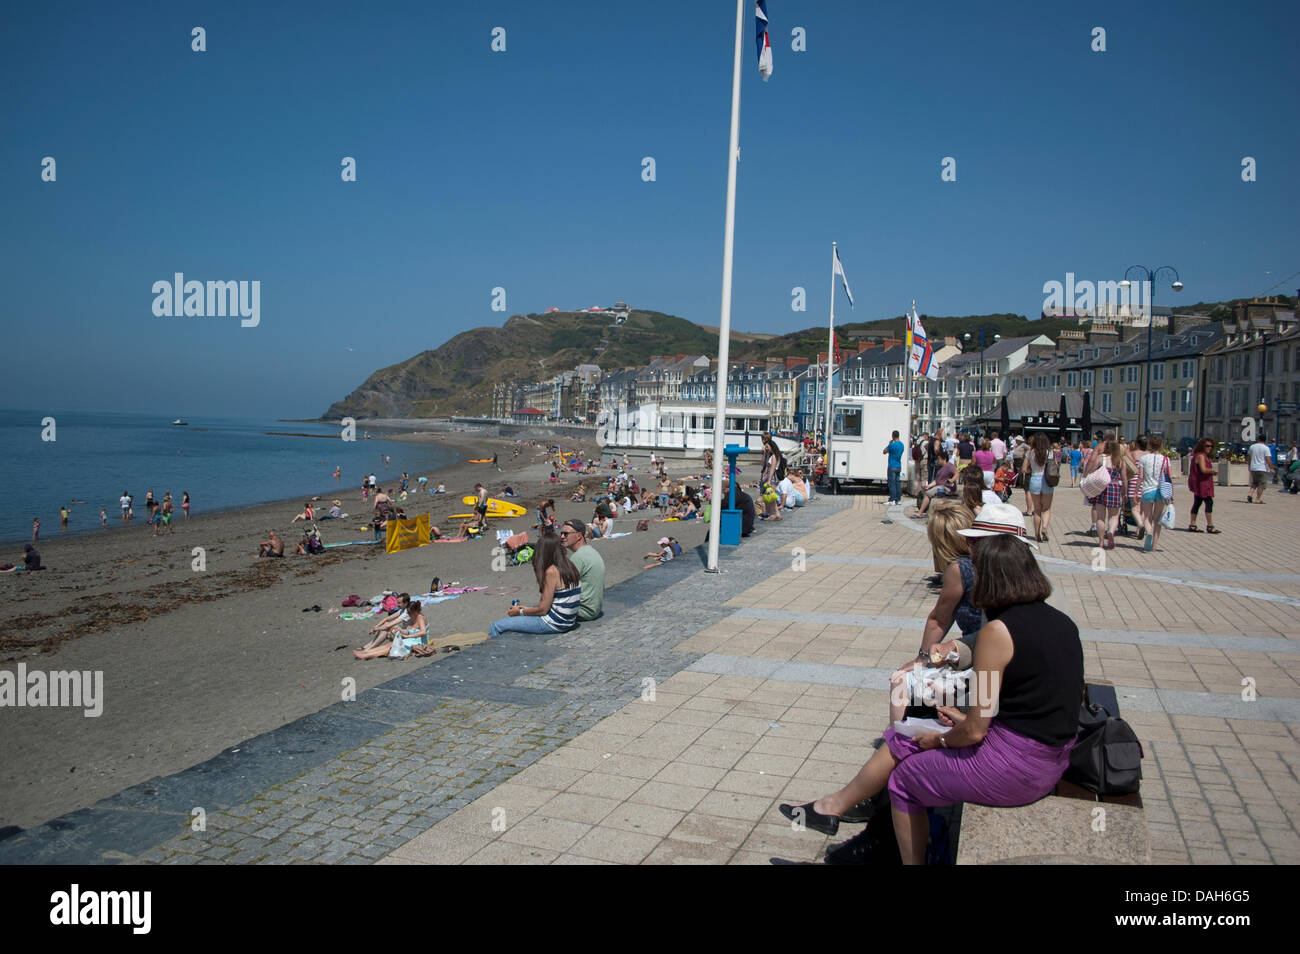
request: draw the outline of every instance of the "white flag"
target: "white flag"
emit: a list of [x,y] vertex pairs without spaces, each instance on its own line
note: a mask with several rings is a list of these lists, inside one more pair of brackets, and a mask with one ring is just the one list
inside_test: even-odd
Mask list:
[[850,302],[851,309],[854,305],[853,296],[852,296],[842,264],[839,258],[837,246],[834,250],[834,274],[840,277],[847,297]]

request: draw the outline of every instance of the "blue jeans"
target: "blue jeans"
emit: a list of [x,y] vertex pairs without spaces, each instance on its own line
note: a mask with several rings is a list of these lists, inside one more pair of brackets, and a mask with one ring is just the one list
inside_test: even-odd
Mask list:
[[894,503],[901,502],[901,488],[900,481],[901,469],[897,468],[888,468],[887,473],[889,498],[889,502]]
[[490,626],[488,632],[490,638],[496,638],[506,632],[515,632],[538,635],[552,635],[558,633],[547,624],[544,617],[536,616],[510,616],[494,621]]

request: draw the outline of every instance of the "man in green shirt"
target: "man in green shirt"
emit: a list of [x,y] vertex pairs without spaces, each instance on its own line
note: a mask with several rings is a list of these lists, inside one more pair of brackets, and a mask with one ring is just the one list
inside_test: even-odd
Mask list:
[[586,542],[586,524],[578,519],[569,519],[563,524],[560,531],[561,540],[570,553],[570,559],[579,570],[581,583],[581,596],[578,616],[581,621],[594,620],[602,615],[606,570],[604,562],[597,550]]

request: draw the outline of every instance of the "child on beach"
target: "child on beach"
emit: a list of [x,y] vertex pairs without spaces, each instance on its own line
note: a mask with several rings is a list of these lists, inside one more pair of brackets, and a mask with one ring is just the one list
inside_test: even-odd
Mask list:
[[187,491],[182,493],[182,508],[185,518],[188,519],[190,512],[190,497]]
[[107,516],[105,508],[101,507],[100,515],[101,527],[107,528]]
[[34,518],[33,525],[32,543],[34,544],[38,542],[40,526],[40,521],[38,517]]
[[648,569],[665,564],[671,561],[682,552],[680,545],[672,537],[662,537],[657,542],[658,550],[645,554],[644,559],[655,559],[655,562],[646,565],[643,569]]

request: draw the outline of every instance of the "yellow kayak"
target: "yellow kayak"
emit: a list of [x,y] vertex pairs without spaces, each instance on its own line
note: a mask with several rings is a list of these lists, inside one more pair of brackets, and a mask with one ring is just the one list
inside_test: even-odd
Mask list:
[[[487,498],[488,516],[505,518],[512,517],[521,517],[526,515],[527,511],[525,507],[494,498]],[[462,498],[462,502],[467,506],[474,507],[477,501],[477,497],[473,495],[468,495]]]

